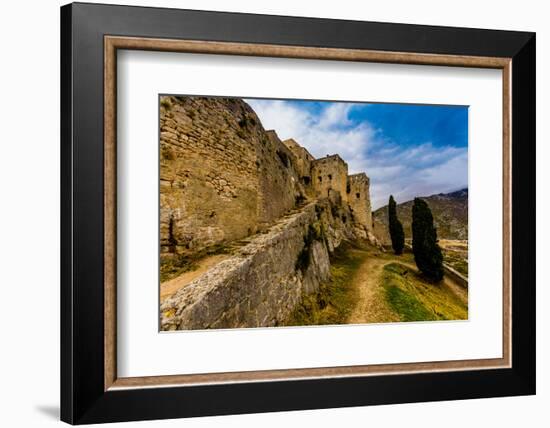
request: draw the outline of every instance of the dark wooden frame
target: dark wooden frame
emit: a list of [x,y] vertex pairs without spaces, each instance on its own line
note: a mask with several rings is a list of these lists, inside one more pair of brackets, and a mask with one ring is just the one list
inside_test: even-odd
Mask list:
[[[510,127],[511,111],[511,62],[509,58],[394,52],[384,52],[368,50],[243,43],[128,37],[105,35],[104,40],[104,227],[104,321],[105,338],[104,365],[105,390],[112,390],[120,388],[168,385],[188,385],[251,381],[282,380],[328,377],[341,377],[452,370],[511,368],[511,256],[511,235],[509,226],[511,209]],[[500,70],[502,74],[502,105],[503,219],[503,236],[502,339],[502,357],[498,358],[440,361],[429,361],[413,363],[342,366],[215,373],[187,374],[135,377],[118,377],[116,365],[116,271],[116,198],[117,176],[115,167],[117,156],[116,134],[117,50],[142,50],[192,53],[257,56],[365,62],[402,63],[491,68]]]
[[[61,231],[61,419],[71,423],[86,423],[242,413],[530,394],[535,393],[535,35],[531,33],[377,23],[87,4],[72,4],[61,8]],[[115,206],[113,146],[115,117],[112,74],[105,71],[117,69],[112,60],[113,49],[124,48],[181,51],[182,42],[198,51],[212,53],[216,46],[236,50],[233,54],[328,58],[396,62],[502,68],[505,79],[504,134],[505,150],[504,183],[511,183],[511,192],[505,191],[505,239],[512,242],[510,256],[511,312],[503,311],[511,322],[510,345],[507,364],[487,370],[487,366],[473,364],[440,370],[429,364],[414,370],[356,371],[349,377],[337,377],[328,368],[304,377],[269,373],[256,377],[254,382],[236,382],[243,379],[234,376],[204,385],[180,380],[165,382],[160,378],[117,384],[113,356],[116,316],[110,286],[114,281],[114,225],[112,221]],[[512,175],[507,152],[511,153]],[[165,386],[145,389],[145,385]],[[511,209],[511,223],[506,210]]]

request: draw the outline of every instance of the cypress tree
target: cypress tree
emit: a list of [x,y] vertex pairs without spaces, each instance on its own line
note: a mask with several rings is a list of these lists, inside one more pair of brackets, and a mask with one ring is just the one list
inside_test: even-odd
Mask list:
[[392,195],[390,195],[388,206],[388,216],[389,230],[393,249],[396,255],[402,254],[404,246],[404,233],[402,225],[400,221],[398,220],[396,210],[396,203]]
[[430,209],[427,203],[421,199],[415,197],[412,212],[412,219],[413,251],[416,264],[421,272],[434,281],[440,281],[443,277],[443,258],[441,250],[437,242],[437,235],[436,230],[433,224],[433,217]]

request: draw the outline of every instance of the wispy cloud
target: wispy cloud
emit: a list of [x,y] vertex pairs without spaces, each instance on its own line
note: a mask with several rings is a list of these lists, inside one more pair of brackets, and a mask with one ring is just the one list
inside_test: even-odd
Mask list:
[[375,133],[368,123],[354,124],[348,118],[350,110],[354,108],[354,104],[340,103],[332,103],[316,114],[289,102],[277,100],[246,100],[256,112],[266,129],[274,129],[281,139],[293,138],[306,148],[316,157],[337,153],[349,163],[362,157],[364,152]]
[[365,165],[367,174],[371,176],[371,197],[375,208],[385,205],[391,193],[399,203],[410,200],[416,196],[425,196],[440,192],[446,193],[468,185],[468,157],[467,148],[445,147],[435,147],[430,143],[425,143],[417,146],[402,148],[398,146],[393,146],[390,152],[372,150]]
[[276,100],[247,99],[247,101],[256,112],[266,129],[274,129],[281,139],[293,138],[317,157],[338,153],[348,164],[350,173],[365,172],[371,178],[371,201],[374,209],[386,204],[391,193],[399,203],[419,196],[442,192],[448,192],[467,185],[468,160],[466,147],[435,146],[430,142],[420,141],[415,144],[402,145],[386,136],[383,129],[377,128],[367,120],[352,120],[350,116],[353,110],[364,108],[364,105],[349,103],[327,103],[318,110],[307,109],[305,104]]

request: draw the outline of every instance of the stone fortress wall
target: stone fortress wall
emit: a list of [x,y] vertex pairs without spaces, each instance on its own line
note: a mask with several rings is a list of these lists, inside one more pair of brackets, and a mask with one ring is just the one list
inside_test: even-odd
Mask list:
[[370,181],[365,173],[359,173],[348,176],[346,192],[347,197],[347,201],[353,213],[355,218],[358,223],[366,226],[368,233],[373,233],[373,224],[370,197]]
[[312,162],[311,172],[312,178],[312,184],[317,198],[328,197],[330,190],[338,191],[344,200],[346,196],[346,190],[348,171],[347,163],[342,160],[339,155],[330,155],[323,158],[317,159]]
[[160,121],[160,225],[161,256],[197,250],[218,243],[237,239],[253,234],[266,227],[294,206],[297,200],[305,195],[292,162],[292,154],[274,133],[270,135],[264,131],[256,115],[246,103],[233,99],[180,97],[162,97]]
[[[288,139],[283,141],[283,144],[291,151],[294,156],[294,166],[306,193],[311,198],[315,197],[312,182],[311,171],[312,163],[315,159],[308,151],[308,150],[301,146],[293,139]],[[267,131],[268,133],[272,132],[275,133],[275,131]]]
[[[161,324],[165,330],[174,329],[246,326],[267,326],[280,324],[300,300],[302,294],[317,291],[320,281],[326,280],[330,266],[328,256],[344,239],[373,239],[368,177],[364,173],[348,176],[348,165],[337,155],[316,159],[293,139],[281,141],[275,131],[265,131],[253,110],[243,100],[226,98],[182,97],[162,96],[160,102],[160,227],[161,259],[194,252],[217,244],[246,239],[247,244],[230,258],[197,279],[163,303],[161,310]],[[304,253],[307,267],[301,266],[297,259],[304,260]]]

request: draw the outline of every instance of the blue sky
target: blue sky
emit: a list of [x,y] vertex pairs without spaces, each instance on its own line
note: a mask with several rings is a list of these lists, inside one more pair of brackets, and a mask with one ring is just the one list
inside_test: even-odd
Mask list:
[[371,201],[374,209],[386,204],[390,194],[394,195],[398,203],[407,201],[417,196],[426,196],[436,193],[453,191],[468,186],[468,108],[463,106],[357,103],[256,99],[245,99],[257,113],[265,129],[274,129],[282,140],[292,138],[305,147],[316,157],[337,153],[348,163],[350,173],[364,172],[371,178]]

